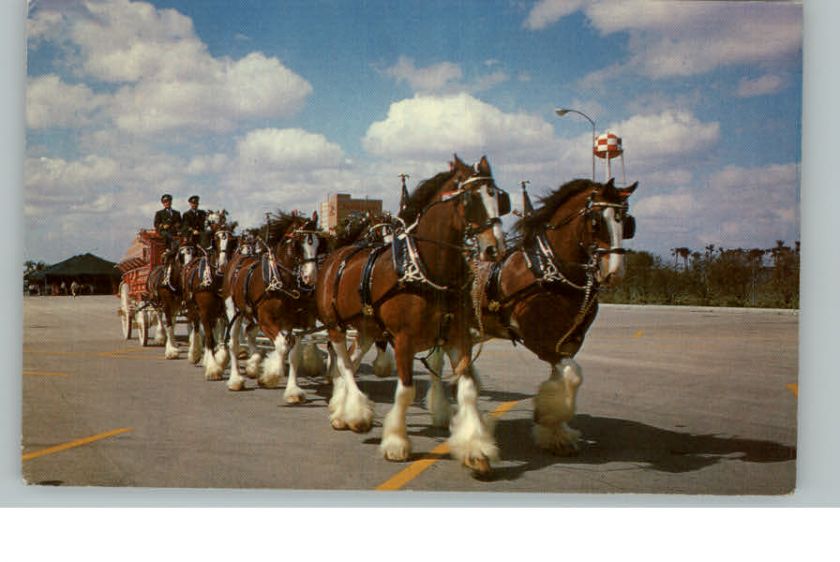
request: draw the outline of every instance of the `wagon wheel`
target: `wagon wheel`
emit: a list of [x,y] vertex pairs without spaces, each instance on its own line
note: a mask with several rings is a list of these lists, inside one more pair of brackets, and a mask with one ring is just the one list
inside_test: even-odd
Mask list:
[[123,336],[127,340],[131,338],[132,320],[129,297],[129,286],[125,283],[121,283],[119,288],[121,305],[121,314],[120,312]]
[[136,320],[138,331],[138,338],[141,347],[147,347],[149,328],[149,316],[148,311],[144,310],[136,312]]

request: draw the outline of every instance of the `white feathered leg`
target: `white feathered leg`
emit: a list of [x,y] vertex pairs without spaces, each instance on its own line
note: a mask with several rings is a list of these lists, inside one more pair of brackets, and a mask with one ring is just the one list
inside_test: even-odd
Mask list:
[[214,381],[221,380],[224,369],[217,361],[212,349],[208,348],[204,351],[205,380],[210,381]]
[[189,342],[188,361],[194,365],[198,365],[202,357],[202,345],[200,329],[194,325],[190,325]]
[[335,408],[331,417],[331,422],[334,428],[339,429],[348,428],[355,432],[362,433],[371,430],[373,419],[373,406],[370,400],[358,387],[355,380],[351,359],[347,350],[345,340],[338,342],[330,342],[336,354],[336,364],[343,380],[344,394],[343,402]]
[[217,320],[214,330],[214,339],[217,343],[215,354],[216,362],[220,365],[223,371],[229,364],[230,358],[228,349],[224,342],[224,334],[226,326],[226,322],[224,317]]
[[394,461],[405,461],[411,456],[411,444],[407,434],[406,420],[407,410],[414,400],[416,391],[414,386],[406,387],[398,380],[393,407],[386,416],[383,422],[383,430],[380,451],[386,459]]
[[372,364],[374,375],[381,378],[392,376],[396,367],[395,359],[392,352],[387,346],[383,349],[376,345],[376,351],[377,355]]
[[285,374],[285,363],[287,351],[287,347],[285,336],[279,332],[274,341],[275,349],[268,354],[263,362],[262,368],[262,372],[258,378],[258,382],[261,387],[270,388],[277,388]]
[[245,331],[248,347],[248,359],[246,365],[246,374],[249,378],[256,379],[262,376],[263,362],[263,357],[256,343],[256,337],[258,330],[258,325],[255,323],[247,326]]
[[438,349],[429,356],[427,362],[432,371],[430,374],[430,385],[425,398],[426,407],[430,414],[431,418],[431,423],[433,427],[445,428],[449,427],[452,415],[452,407],[449,402],[446,395],[442,379],[444,364],[444,358],[443,351]]
[[302,403],[306,401],[306,394],[297,384],[297,373],[303,361],[303,344],[300,338],[295,338],[294,344],[288,352],[289,356],[289,364],[288,377],[284,394],[284,398],[287,403],[292,404]]
[[[231,324],[230,333],[230,344],[231,348],[230,359],[230,375],[227,384],[228,389],[232,391],[238,391],[243,389],[245,385],[245,380],[240,373],[239,364],[239,358],[241,317],[236,317]],[[234,317],[235,311],[232,299],[229,298],[225,300],[226,314],[230,320]]]
[[460,356],[456,350],[449,353],[453,369],[457,377],[457,412],[451,421],[449,444],[452,455],[479,476],[489,475],[490,469],[490,461],[498,459],[498,451],[493,434],[493,425],[489,417],[485,418],[479,412],[477,403],[479,387],[477,377],[471,365],[465,372],[459,373],[457,367]]
[[328,341],[327,374],[332,385],[332,392],[328,407],[331,417],[332,424],[335,429],[344,429],[347,427],[340,424],[344,422],[334,421],[343,419],[343,406],[346,395],[346,389],[341,374],[338,369],[336,354],[332,346]]
[[[170,360],[175,359],[179,359],[180,351],[175,342],[174,326],[166,326],[166,335],[167,337],[165,347],[165,358]],[[174,320],[174,314],[173,316],[173,322]]]
[[558,366],[552,365],[549,379],[541,384],[537,395],[534,400],[534,419],[533,436],[537,445],[556,454],[570,454],[580,449],[580,432],[566,425],[575,414],[577,392],[582,382],[582,372],[580,367],[572,358],[565,358]]
[[166,341],[166,334],[165,327],[163,322],[162,315],[156,312],[152,312],[154,317],[152,321],[155,323],[155,335],[153,341],[154,344],[159,345],[165,345]]

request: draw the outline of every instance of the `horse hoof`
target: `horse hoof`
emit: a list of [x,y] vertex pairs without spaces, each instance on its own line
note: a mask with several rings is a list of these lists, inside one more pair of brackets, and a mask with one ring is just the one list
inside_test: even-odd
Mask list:
[[227,387],[229,391],[241,391],[244,387],[244,382],[239,382],[237,383],[228,383]]
[[411,454],[411,444],[406,439],[390,438],[385,437],[380,447],[380,450],[386,460],[394,462],[403,462],[408,460]]
[[331,421],[331,425],[334,430],[342,431],[348,429],[348,426],[343,420],[339,419],[332,419]]
[[300,404],[305,403],[306,399],[304,395],[297,394],[293,394],[285,397],[286,403],[291,405],[296,404]]
[[348,425],[349,429],[355,433],[368,433],[372,428],[372,422],[362,420],[358,422],[350,423]]
[[492,473],[489,460],[485,457],[479,457],[477,458],[469,458],[464,461],[464,465],[471,470],[473,477],[477,479],[488,479]]
[[579,453],[581,445],[581,432],[571,428],[564,424],[560,427],[547,427],[539,425],[535,425],[533,431],[534,440],[537,446],[556,456],[571,456]]

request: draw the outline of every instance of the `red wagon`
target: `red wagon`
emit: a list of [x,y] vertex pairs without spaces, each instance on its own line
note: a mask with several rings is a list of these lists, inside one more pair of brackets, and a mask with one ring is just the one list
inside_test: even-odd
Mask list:
[[146,282],[153,268],[163,263],[163,255],[166,249],[166,244],[162,237],[154,230],[140,230],[132,244],[116,267],[122,274],[122,278],[119,288],[120,307],[117,312],[121,318],[123,335],[126,340],[131,338],[133,325],[137,327],[140,345],[145,346],[147,342],[149,327],[153,319],[152,315],[153,311],[149,306],[150,295],[148,293]]

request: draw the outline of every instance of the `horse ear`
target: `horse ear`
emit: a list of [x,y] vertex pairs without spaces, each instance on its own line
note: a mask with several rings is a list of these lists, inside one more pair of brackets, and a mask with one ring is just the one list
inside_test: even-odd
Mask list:
[[636,189],[638,186],[638,180],[631,185],[624,188],[620,188],[616,190],[621,198],[624,199],[628,198]]
[[479,172],[483,175],[487,176],[491,175],[490,166],[486,156],[487,155],[483,155],[480,160],[477,166]]
[[614,183],[615,179],[616,178],[612,177],[604,184],[605,187],[609,189],[614,188]]
[[455,166],[462,168],[466,167],[466,164],[459,158],[457,154],[453,154],[453,160],[452,164]]

